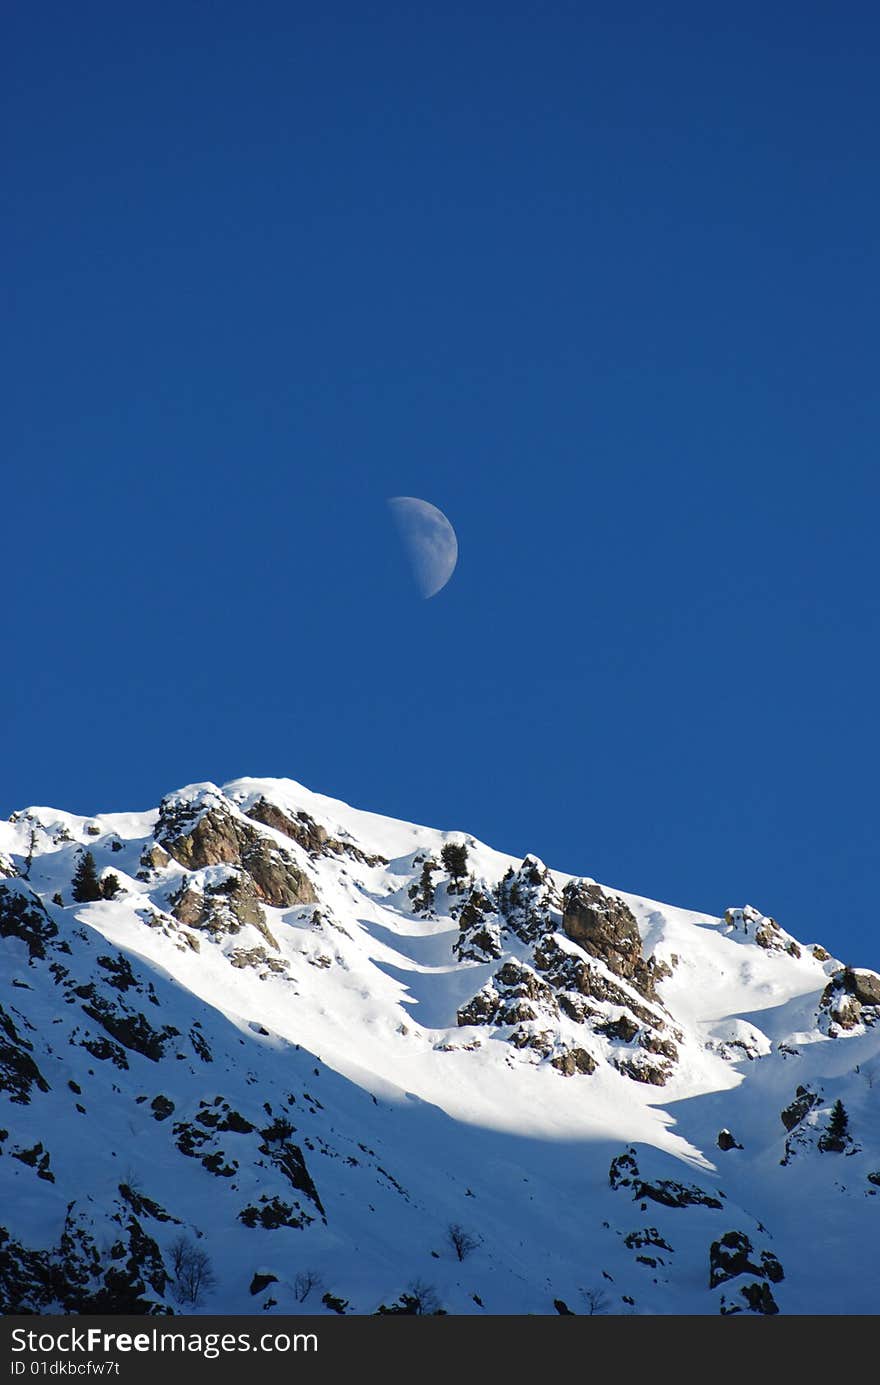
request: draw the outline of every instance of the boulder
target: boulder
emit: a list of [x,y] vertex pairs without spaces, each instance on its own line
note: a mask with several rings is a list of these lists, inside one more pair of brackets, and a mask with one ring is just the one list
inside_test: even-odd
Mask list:
[[717,1140],[717,1144],[718,1148],[725,1152],[734,1149],[742,1149],[743,1147],[728,1129],[724,1128],[718,1133]]
[[570,881],[563,892],[562,929],[568,937],[593,956],[604,961],[611,971],[628,981],[649,998],[654,995],[654,976],[642,955],[641,940],[635,916],[622,900],[605,892],[601,886],[582,880]]

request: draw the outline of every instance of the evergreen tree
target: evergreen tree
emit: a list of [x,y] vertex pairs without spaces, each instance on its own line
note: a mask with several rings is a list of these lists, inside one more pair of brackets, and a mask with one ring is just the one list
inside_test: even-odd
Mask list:
[[838,1098],[833,1105],[827,1128],[830,1136],[836,1140],[845,1140],[849,1135],[849,1118],[842,1101]]
[[114,898],[120,893],[121,885],[118,877],[115,873],[109,872],[100,883],[102,897],[109,900]]
[[463,880],[467,873],[468,852],[467,845],[463,843],[446,843],[441,852],[442,863],[454,882],[459,882]]
[[97,873],[94,857],[90,851],[86,851],[81,858],[76,868],[72,882],[72,894],[75,901],[80,902],[88,902],[102,899],[102,892]]

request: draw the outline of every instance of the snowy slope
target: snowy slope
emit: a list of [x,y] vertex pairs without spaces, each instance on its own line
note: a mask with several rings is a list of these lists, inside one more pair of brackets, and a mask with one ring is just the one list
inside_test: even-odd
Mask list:
[[[156,811],[84,817],[33,807],[0,826],[0,1303],[3,1310],[272,1312],[373,1311],[414,1302],[456,1313],[556,1313],[877,1312],[879,1295],[871,1265],[880,1212],[880,977],[850,968],[748,907],[710,919],[504,856],[461,832],[443,833],[356,810],[285,780],[241,780],[171,793]],[[113,897],[76,902],[71,881],[86,851],[118,887]],[[209,1279],[188,1302],[180,1248],[204,1252]],[[831,1105],[841,1099],[850,1122],[839,1140],[827,1137]],[[449,1228],[466,1233],[459,1259]]]

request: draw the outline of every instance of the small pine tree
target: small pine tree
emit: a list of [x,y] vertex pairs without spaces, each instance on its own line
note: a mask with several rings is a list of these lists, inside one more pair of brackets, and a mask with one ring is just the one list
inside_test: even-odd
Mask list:
[[453,882],[459,883],[466,877],[468,861],[468,849],[465,843],[450,843],[445,844],[441,852],[441,858],[443,866],[448,872]]
[[120,893],[121,887],[118,876],[115,873],[111,872],[105,876],[101,882],[101,894],[104,899],[112,900]]
[[90,851],[86,851],[81,858],[76,868],[72,881],[72,894],[75,901],[80,902],[91,902],[102,898],[101,884],[98,878],[94,857]]
[[845,1140],[849,1134],[849,1117],[842,1102],[838,1097],[832,1108],[827,1128],[830,1136],[836,1140]]

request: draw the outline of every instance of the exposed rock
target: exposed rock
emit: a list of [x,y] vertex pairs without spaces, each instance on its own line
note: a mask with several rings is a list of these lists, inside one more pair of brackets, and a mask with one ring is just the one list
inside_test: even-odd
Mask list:
[[453,952],[462,960],[473,960],[481,962],[498,959],[502,955],[501,935],[495,902],[485,889],[475,885],[471,889],[461,908],[459,916],[459,937],[453,946]]
[[273,1274],[259,1273],[255,1273],[250,1284],[249,1291],[253,1297],[263,1292],[270,1284],[278,1282],[277,1277]]
[[676,1208],[699,1205],[720,1209],[723,1204],[718,1198],[696,1185],[687,1185],[666,1179],[651,1182],[641,1179],[634,1148],[629,1147],[625,1152],[612,1160],[609,1172],[609,1181],[613,1189],[627,1188],[632,1190],[633,1201],[649,1199],[666,1206]]
[[257,889],[250,875],[243,870],[230,867],[225,877],[202,886],[195,880],[186,880],[171,900],[173,917],[189,928],[203,929],[215,936],[238,933],[243,926],[250,925],[257,929],[274,950],[278,951],[278,944],[268,927]]
[[635,917],[622,900],[605,892],[599,885],[580,880],[569,882],[563,893],[562,927],[566,935],[592,955],[602,959],[613,972],[627,980],[646,996],[653,996],[653,977],[642,956],[641,941]]
[[413,864],[421,864],[422,868],[419,880],[411,885],[407,892],[414,912],[430,917],[434,914],[436,888],[433,881],[433,875],[440,870],[440,863],[431,857],[415,857]]
[[274,1230],[284,1226],[300,1230],[314,1219],[305,1215],[300,1208],[294,1208],[276,1196],[270,1197],[264,1194],[259,1199],[256,1205],[252,1204],[246,1207],[239,1213],[238,1218],[245,1226],[252,1228],[260,1227],[266,1230]]
[[10,1015],[0,1005],[0,1091],[6,1091],[13,1103],[24,1105],[29,1104],[33,1086],[45,1094],[50,1088],[31,1055],[33,1047],[18,1031]]
[[639,1026],[628,1014],[624,1014],[614,1021],[607,1021],[596,1026],[599,1032],[604,1033],[607,1037],[629,1043],[639,1034]]
[[331,837],[326,828],[316,822],[309,814],[301,809],[293,816],[261,796],[245,814],[253,820],[268,826],[295,841],[314,858],[326,855],[345,855],[365,865],[374,866],[388,863],[385,857],[365,853],[355,844]]
[[656,1012],[640,1002],[609,978],[600,968],[583,957],[566,951],[552,935],[545,935],[534,948],[535,967],[544,974],[549,984],[556,990],[611,1003],[629,1011],[646,1026],[661,1029],[665,1023]]
[[661,1236],[655,1227],[647,1227],[642,1229],[631,1232],[624,1237],[624,1245],[630,1249],[640,1249],[649,1245],[673,1253],[673,1247]]
[[162,846],[182,865],[190,871],[221,864],[241,866],[251,877],[259,897],[277,908],[317,902],[314,887],[305,872],[300,869],[291,855],[265,835],[232,814],[218,795],[206,806],[163,800],[157,834]]
[[588,1075],[596,1071],[597,1063],[583,1048],[577,1047],[566,1051],[551,1059],[551,1065],[566,1076],[571,1076],[577,1073]]
[[537,1018],[537,1009],[543,1010],[553,1017],[559,1013],[552,988],[538,976],[535,971],[523,963],[508,961],[469,1003],[458,1009],[457,1018],[458,1025],[487,1024],[508,1025],[533,1021]]
[[509,929],[524,942],[531,943],[548,932],[558,928],[561,918],[562,900],[551,874],[541,861],[533,855],[527,855],[516,871],[511,866],[496,888],[498,908]]
[[153,843],[145,848],[140,857],[140,864],[151,869],[161,869],[168,865],[171,859],[170,855],[157,843]]
[[718,1134],[716,1143],[719,1149],[725,1152],[734,1149],[742,1149],[743,1147],[728,1129],[724,1127]]
[[632,1052],[612,1057],[612,1062],[619,1072],[633,1081],[663,1087],[671,1074],[673,1068],[668,1064],[653,1062],[640,1052]]
[[780,1113],[780,1118],[786,1130],[791,1132],[813,1108],[820,1104],[821,1098],[803,1086],[799,1086],[796,1091],[795,1099]]
[[45,959],[46,949],[58,936],[58,930],[39,898],[25,886],[18,884],[12,885],[0,884],[0,938],[19,938],[27,948],[30,962]]
[[880,1006],[880,975],[874,972],[846,967],[843,974],[843,986],[861,1005],[870,1006]]
[[782,1267],[774,1252],[765,1251],[756,1253],[749,1237],[742,1231],[732,1230],[711,1244],[709,1253],[710,1273],[710,1288],[714,1288],[723,1283],[744,1274],[753,1274],[775,1283],[779,1282],[785,1277]]

